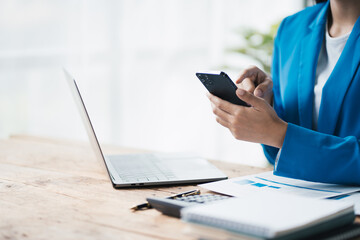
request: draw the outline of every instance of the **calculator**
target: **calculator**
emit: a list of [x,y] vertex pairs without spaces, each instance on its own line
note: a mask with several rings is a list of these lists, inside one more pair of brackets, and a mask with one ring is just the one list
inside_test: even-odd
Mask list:
[[185,207],[188,207],[193,206],[199,204],[204,204],[212,202],[227,199],[231,197],[229,196],[220,195],[212,194],[205,194],[201,195],[194,195],[181,197],[173,199],[165,198],[147,198],[148,203],[154,208],[159,211],[166,215],[178,218],[180,218],[180,210]]

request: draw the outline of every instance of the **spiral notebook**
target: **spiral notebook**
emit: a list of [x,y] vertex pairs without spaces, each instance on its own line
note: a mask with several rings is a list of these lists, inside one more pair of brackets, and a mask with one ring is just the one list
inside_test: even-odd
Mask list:
[[240,198],[233,198],[208,204],[185,208],[181,212],[181,216],[182,220],[193,223],[205,225],[222,229],[263,239],[297,239],[304,238],[340,227],[350,225],[355,219],[353,204],[328,200],[313,199],[285,194],[259,193],[246,195]]

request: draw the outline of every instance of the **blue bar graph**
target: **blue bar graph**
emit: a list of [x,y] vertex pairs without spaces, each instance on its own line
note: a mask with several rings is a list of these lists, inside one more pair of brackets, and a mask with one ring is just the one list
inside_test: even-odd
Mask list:
[[281,187],[269,185],[262,183],[257,182],[247,179],[241,179],[243,180],[235,181],[233,182],[240,185],[248,185],[256,187],[267,187],[275,189],[280,189]]

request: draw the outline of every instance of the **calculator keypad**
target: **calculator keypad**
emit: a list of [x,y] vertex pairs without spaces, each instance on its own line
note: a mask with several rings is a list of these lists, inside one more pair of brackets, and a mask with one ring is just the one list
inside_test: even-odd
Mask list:
[[205,194],[203,195],[199,195],[187,196],[174,199],[176,200],[188,202],[197,203],[206,203],[218,200],[221,200],[229,198],[228,196],[219,195],[211,194]]
[[205,194],[203,195],[193,195],[181,197],[173,199],[165,198],[147,198],[147,200],[151,206],[166,215],[175,217],[180,218],[180,212],[182,208],[188,207],[199,204],[204,204],[220,200],[231,198],[230,196],[219,195],[211,194]]

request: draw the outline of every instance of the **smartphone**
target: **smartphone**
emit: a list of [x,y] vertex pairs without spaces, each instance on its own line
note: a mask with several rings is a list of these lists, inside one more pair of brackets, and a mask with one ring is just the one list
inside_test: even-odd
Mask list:
[[245,102],[238,98],[236,94],[237,87],[234,83],[226,73],[221,71],[217,71],[219,72],[197,72],[196,75],[202,83],[208,90],[209,92],[218,97],[231,103],[248,107],[249,105]]

